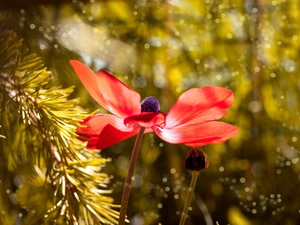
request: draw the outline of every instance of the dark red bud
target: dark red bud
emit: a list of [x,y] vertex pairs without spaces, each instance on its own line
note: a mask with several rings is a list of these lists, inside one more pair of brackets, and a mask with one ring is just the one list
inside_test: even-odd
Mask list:
[[205,157],[202,151],[198,149],[194,149],[188,152],[184,163],[186,168],[190,171],[199,171],[204,169],[208,167],[209,166],[209,162],[208,161]]

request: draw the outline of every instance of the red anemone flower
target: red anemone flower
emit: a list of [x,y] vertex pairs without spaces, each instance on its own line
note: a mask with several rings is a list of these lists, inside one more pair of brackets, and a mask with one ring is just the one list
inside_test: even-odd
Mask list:
[[195,147],[216,143],[222,143],[231,138],[237,135],[238,131],[236,127],[226,123],[215,121],[222,117],[228,112],[224,109],[231,106],[234,100],[233,93],[229,90],[220,87],[210,86],[202,88],[192,88],[183,93],[171,108],[167,114],[160,112],[159,103],[154,97],[148,97],[141,103],[139,94],[120,81],[112,75],[102,70],[95,74],[93,71],[80,62],[72,59],[70,62],[79,78],[86,89],[95,100],[104,108],[113,114],[99,114],[93,115],[81,122],[81,126],[77,127],[77,132],[81,137],[82,140],[88,140],[87,149],[103,149],[118,143],[123,140],[136,135],[141,127],[146,127],[145,133],[153,132],[166,142],[177,144],[184,144],[188,146]]

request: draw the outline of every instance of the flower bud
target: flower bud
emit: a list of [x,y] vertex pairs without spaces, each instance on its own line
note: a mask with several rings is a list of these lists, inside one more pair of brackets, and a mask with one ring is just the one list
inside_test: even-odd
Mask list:
[[159,112],[160,110],[160,106],[159,102],[155,97],[151,96],[146,98],[141,102],[141,112]]
[[184,163],[186,168],[190,171],[200,171],[208,167],[209,166],[209,162],[208,161],[205,157],[202,151],[198,149],[194,149],[188,152]]

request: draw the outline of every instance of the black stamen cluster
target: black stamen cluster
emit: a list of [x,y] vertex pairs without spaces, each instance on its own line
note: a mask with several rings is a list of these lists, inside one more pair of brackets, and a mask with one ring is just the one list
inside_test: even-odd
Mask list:
[[151,96],[146,98],[141,102],[141,112],[159,112],[160,110],[160,106],[159,102],[155,97]]

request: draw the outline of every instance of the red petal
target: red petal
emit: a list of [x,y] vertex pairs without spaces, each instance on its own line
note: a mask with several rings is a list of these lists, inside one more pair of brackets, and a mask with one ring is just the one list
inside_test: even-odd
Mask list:
[[238,134],[238,129],[232,125],[221,122],[211,121],[206,123],[198,124],[194,124],[186,126],[180,126],[171,128],[167,128],[153,127],[154,132],[162,139],[169,143],[178,144],[185,144],[192,147],[196,147],[209,144],[218,143],[222,143]]
[[100,93],[98,85],[97,85],[95,73],[89,68],[80,62],[76,60],[70,60],[70,64],[71,64],[82,83],[85,88],[96,101],[102,106],[104,106],[103,98],[101,93]]
[[228,108],[232,104],[234,100],[233,93],[229,90],[219,87],[212,86],[208,86],[203,88],[196,88],[190,89],[182,94],[177,101],[170,110],[167,116],[166,121],[166,127],[169,128],[185,124],[186,125],[190,124],[203,123],[207,121],[215,120],[219,119],[228,112],[223,108]]
[[111,112],[124,118],[131,115],[141,112],[141,105],[140,95],[136,92],[131,89],[126,85],[110,74],[105,71],[100,71],[96,74],[97,76],[97,83],[100,88],[101,86],[101,92],[104,98],[106,104],[106,108]]
[[158,112],[142,112],[144,113],[135,114],[124,119],[124,124],[128,126],[129,126],[132,124],[138,124],[139,126],[149,128],[157,125],[162,126],[164,126],[165,122],[166,115],[164,113]]
[[123,118],[133,114],[140,113],[141,109],[140,102],[140,95],[136,92],[131,89],[126,85],[110,74],[105,71],[100,71],[96,74],[86,66],[80,62],[75,60],[71,60],[70,62],[79,78],[86,89],[97,102],[103,107],[110,111],[110,112]]
[[138,126],[132,127],[134,126],[128,127],[124,125],[123,120],[113,115],[107,114],[100,114],[89,117],[80,124],[85,127],[77,127],[77,133],[81,136],[78,138],[84,141],[88,141],[87,145],[87,149],[103,149],[111,146],[118,143],[123,140],[133,136],[138,132],[139,128]]

